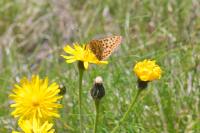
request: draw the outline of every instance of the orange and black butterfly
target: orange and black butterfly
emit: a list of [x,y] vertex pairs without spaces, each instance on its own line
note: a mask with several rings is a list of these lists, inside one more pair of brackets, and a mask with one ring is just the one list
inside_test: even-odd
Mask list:
[[103,39],[98,39],[90,41],[88,45],[87,46],[96,56],[99,60],[104,60],[109,57],[116,48],[120,45],[122,41],[122,37],[120,36],[109,36],[111,37],[101,38]]

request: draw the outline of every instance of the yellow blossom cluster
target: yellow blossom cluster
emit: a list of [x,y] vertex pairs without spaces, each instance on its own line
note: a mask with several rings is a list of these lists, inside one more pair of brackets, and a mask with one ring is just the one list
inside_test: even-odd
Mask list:
[[57,102],[63,97],[58,95],[60,91],[58,84],[56,83],[49,84],[48,78],[42,79],[41,80],[39,76],[33,76],[30,80],[26,78],[21,79],[20,83],[19,84],[15,84],[13,89],[13,93],[9,95],[12,100],[13,100],[13,104],[11,104],[11,107],[14,108],[12,114],[14,117],[19,119],[18,123],[24,133],[52,133],[55,131],[52,128],[53,124],[48,123],[49,120],[52,120],[53,117],[60,117],[57,109],[62,107],[63,106]]

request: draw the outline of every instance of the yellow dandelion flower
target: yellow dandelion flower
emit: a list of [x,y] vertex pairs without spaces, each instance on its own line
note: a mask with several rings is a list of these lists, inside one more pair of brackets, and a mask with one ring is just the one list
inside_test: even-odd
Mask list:
[[141,81],[150,81],[158,79],[160,79],[162,71],[160,67],[156,64],[156,61],[147,60],[143,60],[145,61],[138,62],[133,69],[133,70],[137,76]]
[[67,63],[72,63],[76,61],[80,61],[83,62],[84,68],[87,69],[88,69],[89,63],[94,64],[105,64],[109,63],[106,61],[102,61],[98,60],[94,53],[88,48],[87,49],[86,45],[83,45],[82,47],[78,44],[74,44],[74,48],[73,48],[68,45],[67,44],[64,48],[64,50],[67,54],[71,54],[67,56],[63,55],[60,55],[64,58],[65,58]]
[[33,118],[33,120],[20,120],[18,124],[19,124],[19,126],[23,132],[20,132],[14,131],[11,133],[54,133],[55,131],[53,128],[52,130],[53,124],[48,122],[49,121],[45,121],[43,124],[39,119]]
[[32,76],[31,81],[26,78],[25,78],[21,80],[19,85],[17,84],[14,85],[13,93],[9,95],[10,97],[14,102],[10,107],[15,108],[12,114],[15,117],[20,117],[20,119],[25,119],[40,118],[44,120],[46,120],[53,117],[59,117],[59,115],[57,109],[62,107],[61,104],[58,104],[57,101],[63,97],[58,95],[60,91],[59,87],[57,83],[53,83],[49,86],[48,78],[42,79],[39,78],[39,76]]

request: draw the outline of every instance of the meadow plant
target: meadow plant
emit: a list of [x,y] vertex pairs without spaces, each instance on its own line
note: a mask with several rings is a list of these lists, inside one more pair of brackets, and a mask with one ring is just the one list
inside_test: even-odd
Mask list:
[[93,133],[97,133],[98,122],[99,116],[99,108],[101,99],[103,98],[105,94],[105,90],[103,84],[103,79],[99,76],[95,78],[94,84],[90,92],[91,95],[94,101],[95,105],[95,109],[96,113],[95,116],[96,114],[95,118],[94,127]]
[[47,120],[48,121],[52,121],[53,118],[59,118],[60,116],[57,109],[62,107],[63,106],[57,102],[63,97],[58,95],[60,91],[57,83],[53,83],[49,85],[49,83],[48,78],[42,79],[38,76],[33,75],[31,79],[23,78],[21,79],[20,84],[15,84],[13,89],[13,93],[9,95],[13,102],[10,106],[14,109],[12,113],[13,116],[18,119],[18,123],[22,130],[26,133],[31,133],[31,131],[34,131],[34,133],[40,133],[40,131],[49,131],[49,130],[52,126],[52,124],[48,124]]
[[[48,78],[42,79],[38,76],[33,75],[31,79],[29,80],[26,78],[21,79],[20,84],[15,84],[14,86],[13,93],[9,95],[14,102],[10,107],[15,108],[12,114],[15,118],[18,118],[18,124],[22,131],[26,133],[54,133],[53,124],[47,121],[51,121],[55,117],[59,118],[60,116],[57,109],[62,107],[62,105],[56,102],[62,98],[60,94],[59,84],[55,83],[49,84]],[[108,41],[103,40],[98,42],[100,42],[100,47],[102,44],[102,49],[96,50],[101,47],[94,48],[95,45],[92,45],[93,51],[90,46],[86,45],[80,46],[79,44],[75,44],[73,48],[68,45],[64,47],[64,51],[69,55],[60,55],[65,58],[67,63],[78,62],[79,78],[79,111],[80,133],[84,132],[82,122],[82,86],[83,74],[85,70],[88,70],[89,64],[107,64],[107,61],[103,61],[104,57],[110,56],[112,52],[116,47],[109,47],[110,43],[101,44],[101,42]],[[116,133],[121,125],[122,126],[127,117],[129,116],[134,106],[138,100],[141,92],[147,88],[149,82],[154,81],[152,80],[160,79],[162,71],[155,61],[147,60],[139,62],[134,66],[133,70],[137,77],[138,78],[137,83],[138,87],[137,92],[127,110],[117,124],[110,133]],[[95,104],[95,119],[94,124],[93,133],[98,133],[98,124],[100,112],[99,113],[100,102],[105,94],[105,90],[103,84],[103,79],[99,76],[95,78],[93,86],[90,92]],[[110,38],[108,40],[114,41],[119,39],[118,37]],[[113,42],[113,45],[118,45],[119,41],[115,41],[117,42]],[[102,50],[103,53],[94,53],[94,51],[99,52]],[[13,133],[19,133],[21,132],[13,131]]]
[[[136,0],[111,0],[101,1],[95,0],[91,1],[61,0],[46,1],[30,0],[0,0],[0,133],[10,133],[13,129],[20,132],[30,133],[37,132],[52,132],[65,133],[79,133],[80,127],[82,132],[87,133],[93,132],[106,133],[114,132],[117,133],[130,133],[134,132],[149,133],[200,133],[200,79],[200,0],[149,0],[142,1]],[[93,98],[88,97],[88,88],[90,88],[93,80],[97,75],[101,75],[104,80],[103,84],[106,89],[106,96],[101,99],[98,106],[93,109],[93,100],[98,101],[99,96],[96,90],[92,89],[91,94]],[[76,62],[79,65],[77,70],[70,66],[66,68],[65,62],[60,59],[59,56],[65,42],[71,43],[75,40],[81,42],[93,37],[97,38],[103,35],[109,35],[105,38],[93,40],[83,45],[76,44],[63,48],[68,55],[62,55],[68,63]],[[57,85],[50,84],[45,88],[46,79],[42,79],[42,82],[36,82],[38,78],[27,78],[23,81],[23,75],[32,75],[33,73],[45,75],[58,83],[62,83],[67,87],[58,93]],[[95,67],[90,71],[91,64],[106,64],[105,60],[110,54],[115,49],[119,46],[122,39],[122,36],[108,36],[115,33],[123,35],[123,43],[118,53],[109,60],[110,65],[99,68]],[[132,76],[131,69],[133,62],[151,58],[156,60],[163,66],[164,74],[160,68],[153,60],[147,60],[136,63],[133,69],[136,76]],[[10,91],[12,85],[15,81],[19,82]],[[58,110],[62,104],[64,104],[62,110]],[[84,83],[84,91],[82,88],[82,83]],[[157,82],[153,81],[162,78]],[[62,100],[59,95],[63,95]],[[79,115],[81,120],[79,125]],[[92,119],[95,115],[96,120]],[[60,118],[55,121],[54,118]],[[9,99],[7,94],[10,94]]]
[[64,55],[60,55],[64,58],[65,58],[67,63],[72,63],[76,61],[78,61],[79,79],[79,113],[80,127],[80,131],[81,133],[83,132],[82,122],[82,83],[83,75],[84,71],[88,69],[89,65],[89,63],[94,64],[105,64],[109,63],[106,61],[102,61],[98,60],[94,53],[85,45],[82,46],[78,44],[74,44],[74,48],[73,48],[68,45],[67,44],[64,48],[64,50],[67,54],[71,54],[66,56]]
[[142,91],[146,89],[149,82],[158,79],[160,79],[161,75],[161,69],[155,62],[155,61],[148,60],[144,60],[144,61],[139,62],[134,66],[133,70],[134,72],[138,78],[138,89],[136,94],[127,110],[123,116],[119,121],[117,125],[114,128],[111,133],[113,133],[117,132],[118,129],[123,123],[129,115],[131,113],[132,109],[138,100],[139,96],[140,95]]

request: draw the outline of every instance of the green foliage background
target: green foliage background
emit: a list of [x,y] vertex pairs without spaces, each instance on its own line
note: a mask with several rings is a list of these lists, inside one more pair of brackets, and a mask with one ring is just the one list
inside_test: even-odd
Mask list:
[[100,133],[109,133],[126,110],[136,91],[136,78],[132,71],[134,64],[138,61],[148,58],[156,60],[163,70],[163,75],[161,79],[155,82],[150,83],[147,90],[143,93],[140,101],[138,102],[130,116],[118,132],[121,133],[182,133],[196,133],[200,132],[200,1],[196,0],[104,0],[45,0],[41,1],[37,0],[1,0],[0,3],[0,133],[10,133],[13,129],[17,130],[16,120],[10,115],[11,109],[8,107],[11,102],[8,97],[13,85],[21,78],[25,76],[31,77],[32,74],[38,74],[42,77],[48,76],[53,81],[64,84],[66,88],[66,93],[62,102],[64,106],[60,111],[62,117],[55,121],[55,128],[57,133],[62,133],[67,132],[74,133],[78,133],[78,81],[76,64],[66,64],[64,60],[59,56],[64,53],[62,49],[65,44],[71,44],[75,42],[85,43],[94,38],[110,35],[122,35],[124,40],[120,47],[109,59],[109,64],[104,66],[90,66],[90,68],[84,76],[83,96],[84,104],[84,128],[86,133],[92,132],[94,117],[94,105],[91,97],[89,91],[92,86],[94,77],[99,76],[103,76],[106,95],[101,102]]

